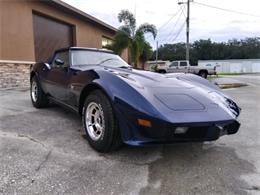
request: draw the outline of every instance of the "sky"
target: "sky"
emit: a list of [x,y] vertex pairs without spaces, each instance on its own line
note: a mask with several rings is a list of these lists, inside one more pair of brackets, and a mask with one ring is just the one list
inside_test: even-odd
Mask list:
[[[117,28],[120,26],[117,16],[121,9],[127,9],[135,15],[137,20],[137,26],[144,23],[149,23],[153,24],[157,27],[158,31],[155,41],[151,35],[147,34],[146,38],[155,49],[156,45],[156,41],[158,41],[159,46],[168,43],[186,42],[186,26],[185,21],[187,8],[186,4],[178,5],[179,0],[98,0],[62,0],[65,2],[101,20]],[[249,0],[245,1],[239,0],[193,0],[195,1],[190,3],[190,43],[200,39],[210,39],[217,42],[224,42],[234,38],[241,39],[248,37],[260,37],[260,0]],[[245,13],[245,15],[216,9],[200,5],[204,4],[235,11]]]

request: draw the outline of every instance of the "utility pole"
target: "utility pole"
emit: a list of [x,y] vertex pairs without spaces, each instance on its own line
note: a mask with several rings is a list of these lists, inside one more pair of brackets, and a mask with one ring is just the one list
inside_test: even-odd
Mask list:
[[158,64],[158,41],[156,41],[156,67]]
[[186,60],[189,61],[189,51],[190,47],[189,42],[189,24],[190,20],[189,22],[190,18],[189,20],[190,14],[190,0],[187,0],[187,12],[186,27]]
[[178,2],[179,5],[183,4],[187,4],[187,11],[186,26],[186,60],[189,61],[189,51],[190,47],[189,42],[189,31],[190,15],[190,2],[193,0],[187,0],[187,2]]

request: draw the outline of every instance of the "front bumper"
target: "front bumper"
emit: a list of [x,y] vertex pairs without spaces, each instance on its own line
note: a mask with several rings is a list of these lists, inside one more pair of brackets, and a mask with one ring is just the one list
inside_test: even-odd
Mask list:
[[[197,142],[210,141],[217,140],[220,136],[227,135],[235,134],[239,129],[240,123],[235,120],[230,121],[225,121],[206,123],[201,123],[179,124],[170,124],[162,122],[156,123],[153,122],[153,127],[148,127],[138,126],[137,124],[133,125],[129,133],[128,131],[127,136],[124,136],[123,140],[126,144],[133,145],[149,145],[166,143],[183,142]],[[180,133],[177,129],[181,127],[185,127],[186,131]]]
[[[196,117],[194,121],[185,122],[184,116],[180,118],[182,122],[170,122],[166,120],[158,118],[155,118],[150,115],[145,114],[138,111],[130,107],[125,106],[120,108],[118,105],[115,110],[116,110],[116,118],[118,119],[119,125],[121,132],[121,136],[124,143],[131,145],[149,145],[166,143],[183,142],[197,142],[210,141],[217,140],[220,136],[234,134],[239,130],[240,124],[235,118],[230,117],[225,120],[225,115],[221,115],[222,120],[214,121],[208,121],[203,117]],[[138,119],[142,119],[147,120],[151,122],[151,127],[142,126],[138,124]],[[178,133],[177,128],[184,127],[188,130],[183,133]],[[201,113],[194,112],[188,115],[196,116]],[[187,121],[191,118],[192,117],[187,117]]]

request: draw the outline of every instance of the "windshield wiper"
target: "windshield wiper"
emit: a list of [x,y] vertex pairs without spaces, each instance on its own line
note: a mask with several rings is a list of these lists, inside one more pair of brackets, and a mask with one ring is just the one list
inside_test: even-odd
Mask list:
[[103,64],[103,63],[111,60],[115,60],[115,58],[108,58],[110,59],[106,59],[102,61],[98,64],[96,65],[100,65]]
[[[124,65],[122,66],[113,66],[111,67],[120,68],[130,69],[133,67],[129,65]],[[109,58],[107,59],[106,59],[102,61],[98,64],[96,65],[100,65],[108,61],[115,60],[119,60],[115,58]]]
[[118,68],[130,69],[133,67],[129,65],[130,66],[121,66]]

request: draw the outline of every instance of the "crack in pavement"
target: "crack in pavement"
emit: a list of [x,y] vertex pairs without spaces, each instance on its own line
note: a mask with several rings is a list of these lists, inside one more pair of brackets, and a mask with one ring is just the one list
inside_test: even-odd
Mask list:
[[36,139],[31,137],[27,135],[21,134],[16,135],[19,137],[26,138],[33,142],[40,144],[42,147],[46,148],[46,146],[41,142]]
[[34,138],[29,136],[30,135],[18,134],[6,132],[1,132],[0,130],[0,136],[9,137],[21,138],[25,138],[31,141],[40,145],[45,148],[47,148],[43,143],[38,140]]
[[49,159],[52,152],[52,150],[50,150],[47,154],[43,160],[35,170],[37,173],[41,168]]

